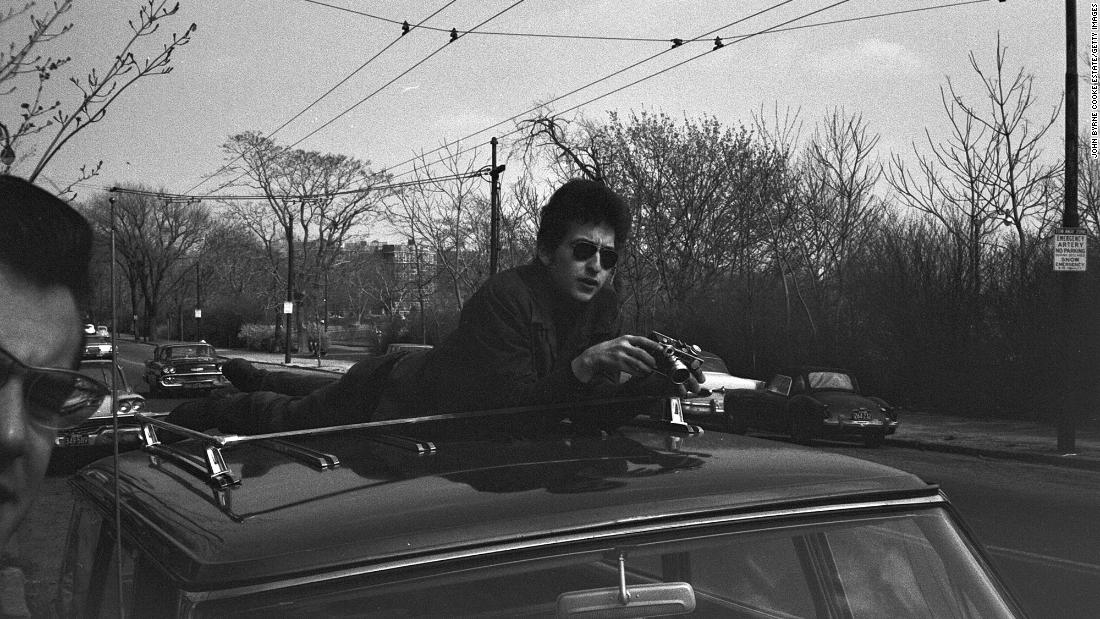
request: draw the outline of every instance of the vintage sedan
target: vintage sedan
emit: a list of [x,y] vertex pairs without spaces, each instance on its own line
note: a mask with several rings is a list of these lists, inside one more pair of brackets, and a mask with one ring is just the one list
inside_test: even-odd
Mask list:
[[705,380],[702,386],[706,388],[706,395],[681,399],[684,413],[696,417],[704,423],[724,419],[724,398],[727,390],[742,389],[756,389],[761,387],[763,383],[757,380],[739,377],[731,375],[724,361],[716,355],[704,351],[701,355],[702,360],[702,369]]
[[[110,387],[113,385],[117,391],[117,410],[119,421],[119,442],[128,446],[137,446],[140,426],[134,420],[134,415],[139,412],[145,412],[145,398],[134,391],[119,366],[112,363],[109,359],[83,361],[79,367],[78,371]],[[108,397],[90,418],[76,427],[57,431],[55,445],[60,448],[99,447],[112,445],[115,429],[112,398]],[[112,384],[112,368],[115,382]]]
[[112,359],[113,345],[109,336],[94,334],[92,335],[86,335],[81,356],[82,360],[95,359]]
[[728,429],[738,434],[753,429],[789,434],[796,442],[807,444],[814,439],[858,440],[869,446],[878,446],[886,436],[895,432],[898,426],[898,411],[881,398],[863,395],[854,376],[844,369],[810,366],[800,366],[787,369],[772,376],[762,389],[727,391],[725,395],[725,413]]
[[[1006,618],[1023,614],[939,487],[884,465],[792,445],[718,432],[701,433],[680,418],[679,400],[638,399],[375,422],[256,436],[205,434],[149,419],[143,431],[144,448],[91,464],[74,476],[75,505],[53,613],[59,617],[116,616],[155,617],[632,617],[686,614],[696,617],[913,617]],[[640,416],[624,425],[624,413]]]
[[144,378],[149,387],[150,394],[154,396],[189,396],[200,390],[206,390],[226,386],[230,384],[221,371],[224,359],[216,354],[214,347],[203,342],[197,343],[179,343],[160,345],[154,349],[152,358],[145,363]]

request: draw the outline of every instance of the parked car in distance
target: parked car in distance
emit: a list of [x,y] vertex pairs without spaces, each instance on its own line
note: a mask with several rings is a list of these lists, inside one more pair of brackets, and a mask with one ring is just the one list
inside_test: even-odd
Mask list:
[[[133,415],[138,412],[144,412],[145,398],[135,392],[119,366],[112,363],[109,359],[83,361],[79,367],[78,371],[110,387],[112,383],[112,367],[118,394],[117,410],[120,423],[120,442],[132,446],[137,444],[140,427],[134,420]],[[111,398],[109,396],[90,418],[75,428],[59,430],[54,444],[60,448],[69,448],[113,445],[114,423]]]
[[432,349],[433,345],[409,343],[392,343],[387,346],[386,353],[388,354],[400,351],[411,351]]
[[100,325],[95,328],[95,334],[101,336],[106,337],[110,337],[110,332],[107,326],[104,325]]
[[197,343],[177,343],[160,345],[154,349],[152,358],[145,363],[144,378],[149,387],[150,394],[154,396],[189,396],[200,390],[207,390],[225,386],[230,384],[221,372],[224,359],[218,356],[213,346],[203,342]]
[[81,358],[82,360],[97,359],[108,359],[112,358],[113,348],[110,337],[96,334],[91,335],[85,335],[85,340]]
[[855,376],[843,369],[812,366],[800,366],[786,369],[772,376],[762,389],[727,391],[725,395],[725,414],[729,431],[740,433],[753,429],[789,434],[796,442],[807,444],[814,439],[857,440],[868,446],[879,446],[886,436],[896,432],[898,425],[898,412],[883,399],[862,394]]
[[[75,501],[53,614],[59,617],[402,617],[661,616],[690,613],[694,617],[1022,617],[1022,613],[940,489],[904,472],[867,461],[776,442],[718,432],[697,433],[677,418],[679,399],[638,399],[395,420],[252,437],[196,434],[165,444],[173,425],[147,420],[141,448],[82,468],[73,478]],[[622,423],[623,413],[641,413],[637,423]],[[599,428],[608,414],[621,423]],[[116,529],[114,492],[120,496]]]
[[724,416],[724,398],[726,390],[739,389],[756,389],[761,387],[763,383],[757,380],[737,377],[730,374],[726,365],[722,359],[712,353],[704,351],[699,355],[703,358],[702,368],[705,380],[702,386],[709,392],[706,396],[687,398],[682,398],[682,405],[684,414],[704,416],[716,416],[715,419],[709,420],[700,417],[701,421],[716,421]]

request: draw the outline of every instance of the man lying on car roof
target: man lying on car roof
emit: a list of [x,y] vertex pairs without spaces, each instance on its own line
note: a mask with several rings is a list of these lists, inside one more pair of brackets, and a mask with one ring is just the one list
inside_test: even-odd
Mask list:
[[[638,335],[615,335],[614,324],[618,316],[618,297],[609,283],[621,249],[629,236],[631,216],[624,200],[599,181],[572,179],[557,190],[542,210],[537,239],[537,254],[532,262],[494,275],[470,298],[461,311],[459,325],[441,345],[430,350],[393,353],[359,362],[338,380],[259,370],[242,360],[232,360],[222,370],[241,392],[181,404],[165,420],[196,429],[218,428],[225,433],[254,434],[429,414],[568,402],[627,393],[693,394],[700,391],[701,371],[674,388],[665,377],[649,378],[666,352],[659,343]],[[625,374],[635,378],[620,386],[620,376]]]

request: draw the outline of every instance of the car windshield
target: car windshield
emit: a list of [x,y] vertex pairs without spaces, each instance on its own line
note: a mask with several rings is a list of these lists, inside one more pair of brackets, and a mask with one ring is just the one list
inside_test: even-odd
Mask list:
[[98,335],[90,335],[86,337],[86,344],[90,345],[110,343],[110,338],[106,336]]
[[816,390],[835,390],[854,391],[854,386],[851,378],[848,374],[837,372],[810,372],[808,375],[811,389]]
[[213,357],[215,353],[213,347],[207,346],[175,346],[164,350],[163,355],[164,359],[180,359],[202,357]]
[[661,540],[631,540],[619,548],[609,547],[562,550],[532,561],[481,557],[442,573],[434,573],[388,585],[377,585],[377,576],[360,587],[347,582],[315,585],[313,590],[298,588],[292,598],[266,594],[199,612],[201,616],[266,617],[273,613],[300,616],[554,616],[558,597],[597,587],[618,591],[618,556],[624,552],[627,586],[687,581],[693,588],[697,606],[693,617],[801,617],[848,616],[857,619],[887,617],[1009,617],[1013,614],[981,564],[974,557],[942,509],[930,509],[901,514],[830,519],[802,525],[782,525]]

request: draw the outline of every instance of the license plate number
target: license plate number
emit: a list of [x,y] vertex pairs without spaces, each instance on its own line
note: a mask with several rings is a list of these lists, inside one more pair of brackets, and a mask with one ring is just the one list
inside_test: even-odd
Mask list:
[[851,416],[851,419],[855,421],[871,421],[871,416],[870,412],[866,411],[854,411]]
[[64,447],[70,447],[85,446],[89,444],[89,437],[82,435],[73,435],[69,436],[59,436],[57,441],[59,446]]

